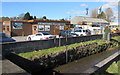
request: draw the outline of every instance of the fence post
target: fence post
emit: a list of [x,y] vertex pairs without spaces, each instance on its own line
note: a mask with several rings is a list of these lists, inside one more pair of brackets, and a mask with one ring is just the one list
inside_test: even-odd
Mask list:
[[67,49],[68,45],[66,45],[66,64],[68,61],[68,50]]
[[54,38],[54,45],[56,48],[56,35]]
[[68,44],[67,46],[68,42],[68,36],[66,36],[66,46],[65,44],[66,48],[66,64],[68,61],[68,49],[67,51]]
[[61,46],[61,38],[59,36],[59,46]]

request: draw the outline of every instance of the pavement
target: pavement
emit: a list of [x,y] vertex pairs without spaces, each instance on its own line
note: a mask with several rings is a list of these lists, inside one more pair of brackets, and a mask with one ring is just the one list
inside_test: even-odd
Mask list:
[[[25,70],[23,70],[23,69],[13,63],[12,62],[6,59],[2,60],[2,61],[0,61],[0,62],[2,62],[2,67],[0,66],[0,69],[2,70],[3,75],[32,75],[26,72]],[[2,68],[2,69],[1,68]]]
[[27,41],[27,36],[18,36],[14,37],[11,37],[15,40],[17,41],[15,42],[26,41]]

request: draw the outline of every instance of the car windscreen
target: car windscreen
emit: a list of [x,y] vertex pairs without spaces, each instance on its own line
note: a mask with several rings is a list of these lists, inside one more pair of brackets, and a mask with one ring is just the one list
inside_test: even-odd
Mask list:
[[36,34],[36,36],[41,36],[43,34]]
[[82,32],[82,30],[77,30],[74,32]]
[[74,31],[70,31],[70,33],[76,33]]
[[86,32],[92,32],[90,30],[86,30]]
[[48,33],[43,33],[43,35],[51,35]]

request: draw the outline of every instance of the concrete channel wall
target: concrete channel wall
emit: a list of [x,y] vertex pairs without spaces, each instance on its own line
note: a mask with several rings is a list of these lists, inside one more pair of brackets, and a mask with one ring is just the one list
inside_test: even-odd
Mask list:
[[[66,38],[60,38],[48,40],[44,40],[34,41],[28,41],[20,42],[10,43],[2,44],[2,53],[3,55],[10,52],[20,53],[25,52],[29,52],[37,50],[46,49],[54,47],[63,46],[67,44],[67,45],[76,43],[88,41],[92,40],[101,39],[102,37],[102,35],[94,35],[90,36],[84,36],[78,37],[68,38],[66,41]],[[115,35],[114,33],[114,36],[117,36],[117,34]]]
[[[68,63],[64,65],[59,66],[55,68],[48,69],[41,65],[35,62],[21,57],[16,54],[12,53],[10,53],[10,54],[6,56],[6,58],[15,64],[23,69],[27,72],[33,75],[39,74],[48,75],[53,75],[53,73],[55,73],[54,75],[70,75],[68,74],[73,75],[89,75],[93,74],[94,75],[93,73],[101,73],[107,69],[114,61],[116,61],[120,60],[120,48],[119,48],[117,49],[116,49],[112,51],[104,51],[100,53],[95,54],[90,56],[85,57],[78,60],[70,63]],[[20,60],[22,61],[19,61]]]
[[86,36],[78,37],[68,38],[66,41],[66,38],[60,38],[48,40],[33,41],[28,41],[20,42],[10,43],[2,44],[2,50],[3,52],[1,53],[5,54],[11,52],[19,53],[24,52],[32,52],[30,51],[45,49],[54,47],[63,46],[67,44],[67,45],[76,43],[83,42],[91,40],[99,39],[102,38],[102,35],[94,35],[92,36]]

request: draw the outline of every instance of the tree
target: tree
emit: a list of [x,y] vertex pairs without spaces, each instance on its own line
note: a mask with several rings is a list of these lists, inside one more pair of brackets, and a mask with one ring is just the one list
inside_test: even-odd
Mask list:
[[93,9],[90,15],[90,17],[95,18],[97,18],[98,14],[98,8],[94,8],[96,9]]
[[60,21],[65,21],[64,17],[63,19],[60,19]]
[[46,16],[42,16],[44,17],[42,18],[46,20],[48,18]]
[[18,15],[18,17],[23,18],[25,14],[23,13],[22,13]]
[[25,13],[22,13],[18,15],[18,19],[21,20],[23,20],[25,15]]
[[31,17],[27,20],[32,20],[33,18],[33,16],[29,16]]
[[35,15],[33,19],[37,19]]
[[104,19],[106,19],[106,15],[102,10],[101,14],[98,14],[97,18]]
[[10,18],[8,17],[2,17],[2,19],[1,17],[2,21],[10,21]]
[[30,20],[31,18],[30,13],[28,11],[24,16],[24,20]]
[[110,22],[112,21],[113,13],[112,9],[111,8],[107,8],[105,11],[106,15],[106,19],[109,23]]

